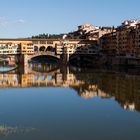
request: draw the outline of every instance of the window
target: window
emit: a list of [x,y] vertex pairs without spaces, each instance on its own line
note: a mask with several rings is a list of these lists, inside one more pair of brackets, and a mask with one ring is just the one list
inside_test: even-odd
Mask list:
[[48,41],[47,44],[53,44],[53,41]]
[[45,41],[40,41],[40,44],[47,44],[47,42]]
[[33,44],[39,44],[39,41],[32,41]]

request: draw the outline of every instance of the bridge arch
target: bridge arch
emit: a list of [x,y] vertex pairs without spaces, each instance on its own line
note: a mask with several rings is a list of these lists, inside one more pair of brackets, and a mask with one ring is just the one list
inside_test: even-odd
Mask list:
[[51,52],[39,52],[37,53],[33,54],[35,55],[28,56],[28,62],[46,62],[44,63],[49,62],[55,63],[53,62],[58,63],[60,60],[60,56],[55,55],[55,53]]

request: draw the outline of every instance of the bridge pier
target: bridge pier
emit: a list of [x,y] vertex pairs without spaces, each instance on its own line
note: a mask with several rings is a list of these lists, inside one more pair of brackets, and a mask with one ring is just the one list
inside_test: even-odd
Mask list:
[[28,74],[29,64],[29,62],[28,62],[30,58],[29,59],[29,55],[25,55],[23,56],[24,60],[23,58],[24,62],[23,64],[24,66],[24,74]]
[[63,54],[60,60],[60,64],[65,65],[67,65],[69,61],[69,56],[67,54]]
[[65,46],[64,49],[64,53],[62,59],[63,64],[67,65],[69,62],[70,55],[69,51],[69,47],[67,46]]
[[28,72],[28,62],[29,58],[28,60],[28,55],[22,54],[20,56],[19,54],[19,59],[18,64],[21,68],[22,66],[22,73],[27,74]]

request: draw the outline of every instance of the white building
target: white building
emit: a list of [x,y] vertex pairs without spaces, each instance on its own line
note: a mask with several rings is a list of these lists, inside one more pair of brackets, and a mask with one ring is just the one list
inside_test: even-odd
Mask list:
[[126,20],[122,23],[121,27],[135,27],[139,22],[140,24],[140,20]]

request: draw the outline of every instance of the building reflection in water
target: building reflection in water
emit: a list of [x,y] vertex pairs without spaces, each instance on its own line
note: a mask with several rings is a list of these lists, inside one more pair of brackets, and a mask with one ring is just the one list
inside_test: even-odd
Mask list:
[[79,96],[85,99],[91,99],[89,98],[99,97],[103,99],[106,98],[111,98],[115,100],[125,109],[127,109],[131,111],[140,111],[140,75],[129,75],[126,73],[111,73],[107,71],[91,70],[85,70],[79,69],[72,67],[71,66],[66,68],[48,64],[49,65],[33,64],[29,64],[27,68],[19,68],[13,71],[12,71],[5,73],[0,73],[0,88],[12,88],[21,87],[19,88],[26,87],[68,87],[72,88],[76,91]]

